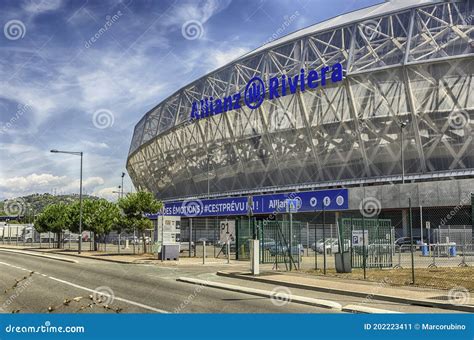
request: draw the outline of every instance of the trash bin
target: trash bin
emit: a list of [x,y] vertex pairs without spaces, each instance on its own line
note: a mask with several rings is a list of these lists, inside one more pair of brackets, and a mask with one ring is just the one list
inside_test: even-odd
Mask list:
[[449,250],[449,255],[451,256],[455,256],[457,255],[456,244],[457,243],[450,243]]
[[429,256],[429,254],[428,245],[426,243],[423,243],[422,247],[421,245],[422,255],[423,256]]
[[336,253],[335,254],[335,265],[337,273],[350,273],[352,272],[351,261],[351,255],[349,251],[341,253],[340,252]]
[[179,244],[166,244],[161,247],[161,254],[160,259],[163,260],[179,260]]

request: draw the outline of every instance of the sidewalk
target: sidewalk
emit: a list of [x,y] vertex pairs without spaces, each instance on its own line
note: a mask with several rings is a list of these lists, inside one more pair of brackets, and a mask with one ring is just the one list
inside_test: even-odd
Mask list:
[[300,273],[290,273],[264,272],[255,277],[248,272],[239,272],[226,270],[216,273],[221,276],[229,277],[295,288],[360,297],[370,300],[381,300],[400,303],[417,305],[469,312],[474,313],[474,294],[462,291],[451,291],[422,288],[406,286],[398,287],[390,286],[383,282],[373,282],[349,280],[331,277],[323,277]]
[[[35,252],[47,254],[63,255],[72,257],[98,260],[124,264],[147,264],[158,265],[175,266],[198,265],[203,265],[203,259],[194,257],[182,257],[177,261],[162,261],[157,259],[153,254],[113,254],[97,251],[83,251],[80,255],[74,250],[68,250],[53,248],[32,248],[20,246],[8,245],[0,245],[0,248],[10,249]],[[248,264],[232,260],[227,265],[227,259],[210,257],[206,259],[205,266],[218,266],[222,267],[223,265],[237,267],[247,268]]]

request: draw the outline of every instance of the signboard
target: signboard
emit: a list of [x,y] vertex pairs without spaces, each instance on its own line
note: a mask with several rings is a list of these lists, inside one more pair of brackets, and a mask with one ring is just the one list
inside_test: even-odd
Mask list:
[[426,221],[426,229],[430,229],[430,221]]
[[301,205],[301,200],[292,198],[293,199],[287,199],[286,202],[286,212],[291,213],[296,213],[300,207]]
[[359,230],[353,230],[352,233],[352,245],[355,246],[368,246],[369,244],[369,237],[368,230],[363,230],[365,231]]
[[227,242],[228,239],[230,243],[235,243],[235,221],[233,220],[226,220],[220,222],[220,243],[223,244]]
[[205,97],[197,101],[193,101],[190,116],[190,120],[197,120],[235,110],[241,109],[243,103],[251,110],[257,109],[262,104],[265,99],[272,100],[292,94],[317,88],[318,86],[325,87],[329,82],[333,83],[342,82],[344,75],[344,71],[341,63],[336,63],[331,66],[322,67],[320,71],[313,69],[309,70],[301,69],[300,72],[294,75],[286,75],[276,76],[269,79],[267,85],[260,76],[255,76],[248,81],[243,94],[239,91],[220,98],[212,97]]
[[[271,214],[286,213],[287,209],[287,199],[298,200],[297,212],[310,212],[326,210],[348,210],[348,189],[334,189],[329,190],[260,195],[256,195],[252,197],[252,212],[254,215],[261,214]],[[250,202],[247,197],[230,197],[232,198],[208,199],[204,200],[196,199],[192,199],[183,201],[165,202],[164,207],[164,215],[191,217],[216,216],[247,215],[249,211],[248,207]],[[148,215],[152,219],[154,215]]]

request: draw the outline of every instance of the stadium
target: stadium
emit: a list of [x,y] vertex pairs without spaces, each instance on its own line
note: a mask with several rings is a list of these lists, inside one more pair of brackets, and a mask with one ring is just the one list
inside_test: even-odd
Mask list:
[[[419,235],[427,220],[437,227],[454,207],[459,207],[449,221],[453,224],[472,225],[470,193],[474,191],[473,93],[474,47],[474,1],[394,0],[338,16],[295,32],[266,44],[181,88],[145,114],[135,126],[127,161],[127,169],[136,188],[150,191],[166,203],[167,213],[198,219],[208,216],[246,216],[249,207],[244,204],[252,195],[254,208],[251,213],[258,217],[274,211],[266,206],[255,206],[257,196],[262,202],[283,199],[291,193],[300,199],[297,220],[321,223],[319,211],[326,210],[325,223],[332,223],[345,213],[369,210],[369,214],[391,219],[398,235],[408,235],[409,205],[416,207],[411,222]],[[191,213],[182,208],[194,201]],[[236,210],[228,205],[236,201]]]

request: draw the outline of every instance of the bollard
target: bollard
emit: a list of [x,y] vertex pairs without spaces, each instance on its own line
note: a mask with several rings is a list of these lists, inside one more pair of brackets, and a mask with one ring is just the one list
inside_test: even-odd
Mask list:
[[230,264],[230,243],[228,239],[226,244],[227,254],[227,263]]
[[205,264],[206,258],[206,242],[207,241],[203,240],[203,265]]
[[250,253],[251,267],[251,271],[252,275],[259,275],[259,253],[260,249],[259,244],[259,240],[249,240],[250,244]]

